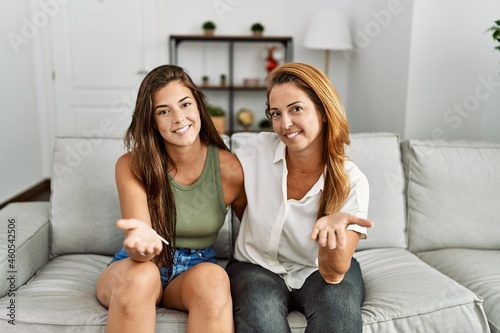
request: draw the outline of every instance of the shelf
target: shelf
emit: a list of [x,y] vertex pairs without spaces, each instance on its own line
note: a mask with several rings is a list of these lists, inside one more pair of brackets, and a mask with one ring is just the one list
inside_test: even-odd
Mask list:
[[231,51],[230,52],[232,55],[232,50],[234,46],[234,43],[282,43],[285,49],[285,62],[292,61],[293,57],[293,38],[290,36],[267,36],[255,37],[251,35],[215,35],[211,36],[199,35],[170,35],[169,42],[169,49],[170,61],[173,65],[178,63],[178,57],[177,50],[180,43],[187,42],[226,42],[230,44]]
[[293,57],[293,38],[290,36],[262,36],[258,37],[251,35],[215,35],[211,36],[201,35],[171,35],[169,39],[170,64],[178,64],[178,49],[181,44],[191,42],[214,43],[227,43],[228,47],[228,68],[227,85],[222,86],[215,84],[203,86],[203,85],[198,86],[203,90],[210,91],[217,91],[227,93],[229,109],[228,112],[228,124],[227,133],[233,133],[235,126],[235,94],[239,92],[244,92],[253,91],[261,93],[265,91],[266,87],[261,85],[255,86],[239,84],[234,84],[234,49],[244,43],[278,43],[283,45],[284,51],[284,62],[292,61]]
[[184,41],[210,41],[214,42],[219,41],[229,42],[227,41],[238,42],[257,42],[262,43],[271,42],[292,43],[292,37],[288,36],[267,36],[255,37],[251,35],[215,35],[211,36],[199,35],[170,35],[170,41],[174,40],[177,45]]
[[204,90],[221,90],[225,91],[229,90],[242,91],[265,91],[267,87],[263,86],[243,86],[245,85],[231,86],[227,85],[225,86],[209,85],[207,86],[201,85],[198,87]]

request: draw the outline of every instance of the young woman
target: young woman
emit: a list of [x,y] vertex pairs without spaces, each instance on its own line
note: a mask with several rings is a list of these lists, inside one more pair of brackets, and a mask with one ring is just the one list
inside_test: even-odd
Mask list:
[[358,241],[366,236],[366,227],[372,227],[372,222],[367,219],[369,189],[366,177],[345,155],[345,146],[349,144],[349,129],[344,110],[338,94],[325,75],[314,67],[299,63],[286,63],[273,71],[268,79],[266,112],[276,133],[262,133],[247,145],[236,151],[244,171],[245,189],[248,205],[244,213],[235,249],[235,258],[226,269],[230,277],[233,300],[236,332],[291,332],[286,317],[291,310],[303,311],[308,322],[306,332],[362,332],[361,306],[364,296],[364,286],[359,264],[353,257]]
[[[206,112],[205,97],[182,68],[171,65],[164,65],[154,69],[145,77],[140,87],[131,124],[125,136],[125,142],[129,152],[120,157],[116,164],[116,181],[120,202],[122,219],[116,225],[125,232],[123,247],[104,271],[97,282],[96,293],[98,299],[109,311],[106,331],[111,332],[155,332],[157,306],[188,312],[187,332],[234,332],[229,282],[226,271],[215,263],[215,253],[212,246],[224,221],[228,205],[233,204],[235,211],[240,212],[243,206],[238,200],[243,190],[243,174],[237,158],[228,151]],[[168,245],[162,244],[160,236],[168,241]]]

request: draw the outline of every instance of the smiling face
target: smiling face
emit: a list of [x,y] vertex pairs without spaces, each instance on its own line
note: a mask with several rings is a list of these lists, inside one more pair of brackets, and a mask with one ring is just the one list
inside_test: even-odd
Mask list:
[[323,118],[320,112],[312,101],[305,92],[293,84],[289,83],[273,86],[269,96],[269,113],[271,117],[273,128],[290,151],[297,152],[313,149],[322,150],[323,140]]
[[192,94],[191,90],[179,81],[172,81],[155,92],[152,99],[153,103],[154,120],[157,128],[164,140],[167,150],[171,147],[178,147],[189,146],[199,139],[200,125],[201,127],[200,115],[197,104]]

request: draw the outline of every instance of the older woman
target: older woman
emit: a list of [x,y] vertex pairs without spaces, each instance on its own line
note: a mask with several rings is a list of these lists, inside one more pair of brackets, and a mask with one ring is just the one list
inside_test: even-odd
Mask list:
[[366,228],[374,224],[366,219],[368,207],[369,191],[367,177],[345,156],[345,146],[349,144],[349,129],[343,106],[337,92],[323,73],[314,67],[300,63],[286,63],[273,71],[268,80],[266,113],[270,119],[275,133],[261,133],[253,141],[236,151],[243,168],[247,202],[235,248],[235,258],[226,269],[230,277],[234,311],[236,332],[290,332],[286,314],[293,310],[303,311],[308,322],[306,332],[362,332],[361,307],[364,296],[364,286],[359,263],[352,257],[359,240],[366,237]]

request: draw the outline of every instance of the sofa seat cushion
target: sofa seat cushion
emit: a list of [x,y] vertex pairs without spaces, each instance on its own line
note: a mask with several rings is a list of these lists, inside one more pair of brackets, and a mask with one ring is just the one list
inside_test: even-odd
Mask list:
[[421,259],[441,272],[477,294],[484,300],[483,306],[489,322],[492,333],[500,333],[500,251],[490,250],[447,249],[419,253],[418,255]]
[[[22,332],[34,331],[39,332],[59,332],[63,331],[80,332],[95,332],[97,327],[104,325],[106,320],[106,309],[100,305],[95,296],[95,284],[100,273],[110,260],[110,257],[99,255],[63,255],[52,260],[39,270],[35,276],[25,285],[18,289],[15,296],[16,308],[16,324],[15,328]],[[0,301],[1,307],[5,309],[5,298]],[[0,329],[6,323],[0,320]]]
[[[52,260],[39,271],[32,280],[18,290],[15,297],[16,307],[16,322],[15,329],[22,332],[103,332],[107,318],[107,310],[98,301],[95,295],[95,284],[101,272],[110,261],[112,257],[99,255],[77,255],[62,255]],[[157,331],[180,332],[185,332],[186,327],[187,315],[182,312],[164,309],[157,309]],[[2,316],[0,322],[0,331],[7,332],[13,327],[7,323],[7,318]],[[0,306],[5,309],[9,300],[5,298],[0,301]]]
[[[8,322],[9,316],[0,316],[0,332],[12,332],[12,327],[17,332],[38,332],[42,333],[73,332],[71,333],[103,332],[106,324],[108,311],[98,301],[95,295],[95,285],[101,272],[111,260],[111,256],[97,255],[74,254],[59,256],[47,263],[28,283],[17,290],[14,297],[5,297],[0,300],[0,308],[7,309],[11,299],[15,299],[15,327]],[[157,332],[164,332],[183,333],[186,331],[187,313],[163,308],[157,308]],[[306,326],[306,322],[304,316],[296,311],[289,315],[289,321],[293,332],[303,332]],[[226,262],[222,260],[221,265]]]
[[362,307],[363,328],[365,333],[376,332],[394,333],[405,332],[461,332],[468,333],[489,332],[487,320],[482,307],[482,299],[458,283],[429,266],[407,250],[395,248],[391,249],[376,249],[360,251],[354,254],[361,266],[365,284],[366,295]]

